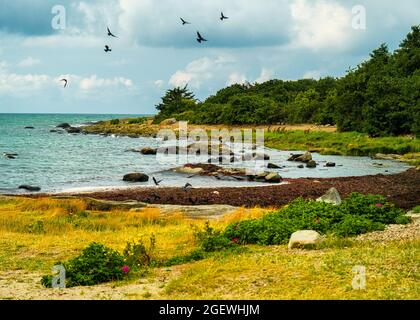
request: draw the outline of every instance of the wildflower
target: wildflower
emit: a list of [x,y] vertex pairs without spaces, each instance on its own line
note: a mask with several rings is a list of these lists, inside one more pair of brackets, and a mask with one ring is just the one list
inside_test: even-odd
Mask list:
[[380,208],[384,206],[380,203],[377,203],[375,206],[378,208]]
[[129,266],[125,265],[122,267],[122,272],[126,274],[127,274],[131,271],[130,270]]
[[234,242],[235,244],[238,243],[239,239],[239,238],[236,237],[231,240],[233,244]]

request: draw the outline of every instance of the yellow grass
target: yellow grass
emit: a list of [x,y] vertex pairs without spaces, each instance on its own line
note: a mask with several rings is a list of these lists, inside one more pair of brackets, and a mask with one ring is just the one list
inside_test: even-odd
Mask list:
[[[318,251],[289,251],[286,246],[247,246],[242,253],[216,253],[201,261],[169,268],[158,268],[125,282],[107,285],[111,293],[113,286],[130,288],[142,280],[152,284],[157,282],[152,293],[145,289],[130,292],[127,298],[134,299],[414,299],[420,299],[418,263],[420,257],[419,240],[381,243],[362,241],[332,239]],[[17,199],[0,197],[0,275],[10,272],[23,272],[40,275],[48,273],[55,263],[75,256],[91,242],[100,242],[121,252],[128,241],[142,239],[146,241],[153,234],[156,238],[156,248],[153,255],[156,260],[163,261],[172,257],[186,255],[197,248],[194,236],[194,228],[203,228],[205,221],[188,219],[180,212],[164,216],[157,208],[147,208],[137,211],[113,211],[109,212],[87,211],[83,200]],[[241,208],[231,214],[211,223],[215,228],[221,228],[232,222],[261,217],[269,210],[257,208],[250,210]],[[358,291],[351,288],[353,276],[352,269],[354,265],[365,265],[367,271],[366,290]],[[164,272],[170,280],[161,285],[159,278]],[[13,291],[6,295],[13,297]]]

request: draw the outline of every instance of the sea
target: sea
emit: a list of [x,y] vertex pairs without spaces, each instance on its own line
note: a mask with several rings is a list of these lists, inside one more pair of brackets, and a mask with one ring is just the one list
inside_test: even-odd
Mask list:
[[[149,137],[133,138],[129,137],[59,133],[49,132],[59,124],[65,122],[75,126],[82,126],[99,121],[121,118],[136,118],[144,115],[104,114],[0,114],[0,194],[15,194],[24,192],[17,187],[25,184],[39,187],[45,192],[68,192],[102,190],[117,188],[128,188],[141,186],[156,187],[152,179],[147,182],[131,184],[121,180],[126,173],[141,172],[162,181],[160,187],[181,186],[188,182],[195,187],[240,187],[266,184],[233,180],[218,180],[212,177],[190,176],[173,173],[170,169],[181,164],[175,156],[165,161],[157,161],[155,157],[126,151],[130,149],[140,149],[144,147],[157,147],[160,143],[159,139]],[[314,159],[320,164],[316,169],[299,169],[296,163],[286,161],[292,151],[284,151],[265,149],[264,152],[270,155],[270,160],[283,168],[271,170],[277,172],[284,178],[295,178],[308,177],[313,178],[355,176],[398,173],[407,170],[409,166],[400,162],[372,160],[368,157],[353,157],[313,155]],[[14,160],[4,156],[5,152],[18,154]],[[325,162],[334,162],[338,165],[333,168],[325,168]],[[227,166],[244,167],[250,165],[245,163],[227,164]],[[35,129],[24,129],[27,125]]]

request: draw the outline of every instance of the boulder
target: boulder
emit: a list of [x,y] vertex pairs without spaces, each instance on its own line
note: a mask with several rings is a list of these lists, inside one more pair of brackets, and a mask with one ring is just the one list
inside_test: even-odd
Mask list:
[[336,165],[336,163],[332,162],[327,162],[325,166],[328,167],[335,167]]
[[172,170],[177,173],[188,174],[199,174],[204,172],[204,169],[200,167],[196,167],[184,166],[183,167],[179,167]]
[[176,123],[178,121],[174,118],[169,118],[171,119],[166,119],[159,123],[162,125],[172,125]]
[[304,155],[302,154],[291,154],[291,155],[288,159],[287,161],[296,161],[296,159]]
[[149,176],[145,174],[141,173],[129,173],[131,174],[127,174],[123,177],[123,181],[130,182],[146,182],[149,180]]
[[339,193],[336,188],[330,188],[325,194],[316,200],[316,201],[320,202],[324,202],[336,205],[340,205],[342,201]]
[[269,173],[269,174],[265,176],[265,181],[271,183],[280,183],[282,181],[282,177],[276,173]]
[[321,241],[321,235],[317,232],[313,230],[301,230],[293,233],[289,241],[288,248],[291,249],[297,248],[304,249],[308,249],[315,248]]
[[310,160],[306,165],[307,168],[315,168],[317,167],[317,163],[313,160]]
[[66,129],[67,132],[71,134],[76,133],[81,133],[82,131],[82,129],[78,127],[70,127]]
[[22,185],[17,188],[19,189],[23,189],[28,191],[37,192],[41,190],[41,188],[39,187],[27,185]]
[[306,153],[296,158],[294,161],[307,163],[312,160],[312,154],[310,152],[306,152]]
[[268,163],[267,168],[270,169],[280,169],[281,167],[277,165],[272,163]]
[[68,123],[62,123],[56,126],[56,128],[58,128],[67,129],[71,127],[72,126]]
[[297,168],[303,169],[304,167],[304,165],[302,164],[297,166],[299,167]]
[[146,147],[140,150],[140,152],[141,154],[146,155],[156,155],[157,153],[157,149],[148,147]]

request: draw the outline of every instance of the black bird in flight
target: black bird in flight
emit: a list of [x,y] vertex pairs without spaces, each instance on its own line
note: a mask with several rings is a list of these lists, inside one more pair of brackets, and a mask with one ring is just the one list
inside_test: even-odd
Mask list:
[[206,39],[202,37],[200,33],[197,31],[197,40],[200,44],[201,43],[204,41],[208,41]]
[[66,88],[68,81],[67,79],[62,79],[59,81],[63,81],[64,83],[64,88]]
[[159,180],[159,181],[155,179],[157,178],[153,177],[153,180],[156,186],[157,186],[164,180]]
[[192,185],[190,183],[186,183],[182,188],[186,193],[188,190],[188,188],[192,188]]
[[113,50],[111,49],[110,48],[108,45],[105,45],[105,47],[104,51],[106,52],[110,52]]
[[222,11],[221,14],[220,20],[222,21],[226,19],[229,19],[229,17],[226,17],[223,13]]
[[180,20],[182,21],[182,25],[188,24],[192,24],[190,23],[189,22],[185,20],[181,17]]
[[107,27],[108,36],[114,37],[117,38],[117,36],[115,36],[115,35],[111,33],[110,29]]

